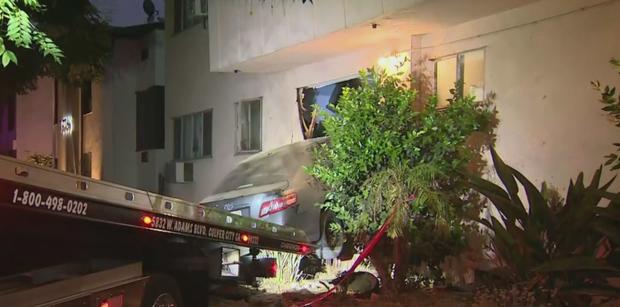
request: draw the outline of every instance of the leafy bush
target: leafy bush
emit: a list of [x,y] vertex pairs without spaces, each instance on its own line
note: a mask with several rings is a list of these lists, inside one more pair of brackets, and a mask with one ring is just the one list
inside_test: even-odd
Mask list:
[[[618,94],[618,98],[616,98],[616,88],[612,86],[606,85],[604,88],[599,81],[594,81],[590,84],[601,94],[600,102],[604,104],[602,110],[608,113],[613,123],[615,123],[616,127],[620,127],[620,94]],[[614,170],[620,169],[620,156],[614,152],[606,156],[608,160],[605,164],[612,167],[611,169]],[[609,62],[618,72],[620,75],[620,60],[613,58]],[[620,143],[613,143],[618,149],[620,152]]]
[[[323,123],[330,141],[317,149],[315,163],[307,170],[328,188],[324,208],[334,213],[343,223],[345,229],[338,229],[354,235],[362,242],[380,227],[390,213],[393,207],[397,208],[394,221],[388,231],[389,237],[395,241],[391,262],[383,265],[372,262],[384,281],[391,278],[388,267],[395,263],[394,274],[399,275],[408,270],[398,265],[409,261],[411,242],[419,243],[426,237],[420,232],[433,232],[443,239],[451,238],[454,230],[459,230],[462,199],[467,190],[457,172],[464,170],[474,151],[465,144],[471,134],[486,127],[492,114],[482,104],[476,103],[469,97],[455,97],[448,107],[439,110],[436,98],[430,99],[423,108],[416,109],[412,106],[417,94],[396,76],[389,76],[384,72],[371,69],[360,72],[362,83],[359,88],[345,88],[335,109],[335,114],[321,114],[325,119]],[[381,255],[391,255],[385,249],[391,246],[389,242],[381,248]],[[404,276],[394,278],[404,280]]]
[[[581,172],[575,181],[571,180],[565,199],[554,198],[545,198],[550,193],[545,185],[539,190],[522,174],[504,163],[493,149],[492,156],[496,171],[505,188],[473,176],[470,181],[473,188],[488,198],[500,214],[479,221],[493,231],[492,248],[503,265],[505,279],[512,283],[526,282],[528,289],[537,291],[538,299],[545,301],[552,301],[582,306],[586,305],[592,295],[615,296],[620,295],[619,289],[610,286],[606,278],[620,276],[620,267],[609,262],[614,249],[620,242],[620,200],[618,196],[607,191],[614,180],[601,185],[601,168],[596,171],[589,185],[584,185],[584,176]],[[528,207],[519,195],[519,183],[524,188]],[[598,206],[603,198],[611,201],[607,207]]]

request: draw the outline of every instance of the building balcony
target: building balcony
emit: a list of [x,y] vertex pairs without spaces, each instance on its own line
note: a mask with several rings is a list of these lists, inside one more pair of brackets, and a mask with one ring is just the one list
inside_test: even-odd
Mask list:
[[388,45],[396,51],[408,49],[411,35],[425,34],[458,24],[528,4],[538,0],[472,0],[468,1],[456,0],[336,0],[293,1],[273,0],[269,1],[247,0],[210,0],[209,5],[209,44],[210,70],[216,72],[275,72],[379,44]]

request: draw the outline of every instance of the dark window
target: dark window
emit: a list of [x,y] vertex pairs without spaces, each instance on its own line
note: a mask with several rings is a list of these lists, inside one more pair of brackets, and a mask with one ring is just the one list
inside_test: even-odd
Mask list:
[[212,110],[207,111],[187,115],[174,119],[174,158],[177,160],[191,160],[212,156]]
[[203,155],[207,156],[211,156],[212,154],[212,113],[213,112],[210,111],[203,113],[204,118],[203,123]]
[[356,88],[360,86],[361,82],[360,78],[355,78],[322,86],[298,88],[297,97],[300,120],[301,128],[305,139],[317,138],[325,136],[325,132],[322,123],[322,119],[315,110],[317,107],[330,113],[335,112],[334,106],[337,105],[344,88]]
[[80,90],[80,98],[82,111],[82,115],[84,115],[92,112],[92,82],[88,81],[86,81],[81,85]]
[[254,152],[260,151],[262,148],[262,98],[245,101],[237,103],[237,130],[236,134],[237,144],[237,153]]
[[163,149],[165,146],[165,124],[164,119],[165,113],[164,86],[153,86],[146,90],[136,93],[136,145],[136,151],[140,151],[156,149]]
[[205,22],[207,14],[207,0],[174,0],[174,29],[175,33],[177,33],[187,29],[202,22]]
[[81,166],[81,172],[82,176],[91,177],[92,175],[92,152],[82,153]]

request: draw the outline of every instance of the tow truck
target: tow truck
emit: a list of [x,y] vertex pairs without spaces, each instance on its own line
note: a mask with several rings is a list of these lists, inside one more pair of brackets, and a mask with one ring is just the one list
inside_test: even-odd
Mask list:
[[210,286],[221,283],[252,283],[259,277],[274,277],[277,271],[277,261],[273,258],[261,257],[261,250],[273,250],[301,254],[313,253],[316,249],[302,230],[255,219],[181,200],[35,165],[7,157],[0,157],[0,306],[125,307],[144,306],[207,306]]

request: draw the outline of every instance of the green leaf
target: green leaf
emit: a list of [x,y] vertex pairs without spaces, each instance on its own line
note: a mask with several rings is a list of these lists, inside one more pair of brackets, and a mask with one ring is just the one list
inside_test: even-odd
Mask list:
[[4,67],[8,66],[9,62],[10,62],[10,58],[7,52],[6,52],[2,54],[2,64]]
[[553,214],[550,209],[545,199],[538,189],[521,173],[514,169],[510,168],[515,175],[519,182],[524,186],[530,207],[530,212],[529,216],[536,221],[538,228],[543,228],[551,224],[553,218]]
[[7,54],[10,60],[11,61],[15,64],[17,65],[18,63],[16,55],[11,51],[6,49],[5,54]]
[[494,148],[495,147],[491,147],[491,153],[493,162],[498,176],[506,188],[508,193],[513,201],[519,200],[518,195],[519,189],[516,181],[510,169],[502,160]]

